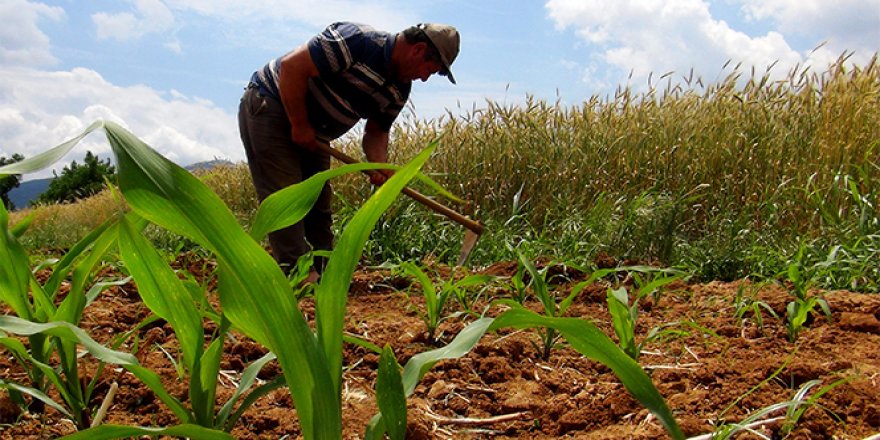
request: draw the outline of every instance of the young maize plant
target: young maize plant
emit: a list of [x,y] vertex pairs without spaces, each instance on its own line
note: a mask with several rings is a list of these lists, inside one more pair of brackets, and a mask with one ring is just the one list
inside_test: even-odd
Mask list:
[[[93,392],[104,367],[103,363],[99,364],[96,374],[92,378],[81,376],[78,361],[77,344],[82,343],[88,348],[99,346],[76,328],[82,318],[83,310],[106,288],[124,283],[129,279],[113,282],[94,282],[94,273],[112,243],[113,222],[109,221],[90,233],[68,251],[64,258],[41,266],[53,268],[51,276],[41,285],[28,266],[29,259],[17,238],[26,231],[29,221],[24,221],[13,229],[9,228],[7,211],[0,205],[0,301],[8,305],[16,316],[0,316],[0,345],[8,350],[27,374],[30,384],[12,383],[0,378],[0,388],[6,388],[18,403],[24,405],[22,394],[30,395],[33,400],[28,407],[32,412],[41,413],[45,404],[52,407],[71,419],[78,428],[83,429],[90,426],[95,408],[91,406]],[[106,351],[99,353],[89,350],[101,363],[117,356]],[[5,337],[5,333],[27,337],[29,349],[16,338]],[[66,296],[60,298],[62,282],[70,276]],[[48,394],[51,387],[57,391],[61,401],[54,401]]]
[[454,296],[465,309],[464,313],[475,314],[468,300],[468,288],[485,284],[492,281],[493,277],[488,275],[470,274],[458,280],[454,280],[454,275],[440,284],[438,288],[427,274],[415,264],[410,262],[403,262],[400,266],[400,270],[412,277],[420,284],[425,301],[425,312],[420,315],[426,326],[428,333],[428,342],[434,345],[437,330],[441,322],[453,316],[452,314],[444,315],[444,310],[450,297]]
[[[435,146],[428,147],[408,165],[401,168],[358,210],[339,238],[315,292],[315,331],[306,322],[287,278],[260,243],[267,233],[298,222],[310,208],[327,179],[346,173],[381,167],[373,164],[350,165],[323,172],[303,182],[271,195],[260,206],[249,234],[244,230],[218,196],[189,172],[169,161],[117,124],[98,120],[79,136],[40,155],[0,168],[0,175],[36,171],[58,160],[87,134],[103,127],[117,160],[119,190],[133,212],[117,220],[112,233],[148,307],[168,321],[177,333],[190,379],[191,410],[164,391],[157,375],[139,365],[133,356],[98,346],[80,329],[69,323],[48,322],[21,334],[43,333],[84,344],[99,359],[121,365],[148,385],[181,420],[181,425],[163,428],[102,425],[67,436],[72,439],[98,439],[148,435],[177,435],[197,439],[230,438],[223,430],[235,417],[225,404],[218,415],[213,413],[215,374],[222,346],[222,334],[204,347],[200,315],[189,290],[180,283],[139,232],[147,221],[195,242],[214,255],[218,265],[218,291],[223,312],[213,317],[224,331],[234,328],[266,347],[273,353],[257,362],[265,362],[276,356],[295,406],[305,439],[341,439],[341,396],[343,327],[348,289],[366,240],[378,219],[427,160]],[[387,433],[393,440],[404,438],[406,430],[406,400],[420,379],[438,360],[464,356],[486,332],[505,327],[554,329],[577,351],[610,367],[636,399],[653,412],[675,440],[684,438],[667,405],[644,371],[592,323],[579,319],[554,317],[571,303],[572,295],[550,316],[542,317],[514,303],[496,319],[482,318],[469,325],[447,346],[413,356],[401,371],[389,347],[382,351],[376,391],[380,413],[367,425],[367,438],[379,439]],[[0,270],[0,287],[27,285],[27,268],[20,264]],[[15,254],[18,250],[5,239],[3,253]],[[251,392],[238,409],[253,401]],[[259,365],[245,372],[245,376],[256,373]]]
[[786,328],[790,342],[795,342],[810,316],[817,306],[821,309],[826,317],[830,322],[832,316],[830,308],[827,302],[819,296],[809,294],[814,282],[813,275],[804,269],[804,246],[801,245],[794,259],[788,264],[785,275],[792,287],[790,291],[794,299],[786,305]]

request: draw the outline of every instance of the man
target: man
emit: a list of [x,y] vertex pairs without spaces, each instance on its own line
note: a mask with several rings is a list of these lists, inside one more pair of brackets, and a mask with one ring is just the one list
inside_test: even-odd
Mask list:
[[[458,54],[460,38],[455,27],[437,24],[419,24],[396,34],[382,32],[365,25],[342,22],[332,24],[321,33],[288,54],[273,60],[254,73],[240,103],[239,126],[252,178],[261,201],[271,194],[329,168],[330,156],[318,147],[341,136],[362,119],[366,120],[362,144],[367,161],[385,163],[388,157],[389,130],[409,97],[412,81],[426,81],[432,74],[441,74],[455,84],[450,67]],[[286,272],[295,266],[297,259],[311,249],[329,250],[333,245],[330,184],[324,187],[316,204],[299,224],[268,234],[274,257]],[[370,178],[373,185],[382,185],[390,172],[372,174]],[[309,279],[315,281],[325,262],[319,260]]]

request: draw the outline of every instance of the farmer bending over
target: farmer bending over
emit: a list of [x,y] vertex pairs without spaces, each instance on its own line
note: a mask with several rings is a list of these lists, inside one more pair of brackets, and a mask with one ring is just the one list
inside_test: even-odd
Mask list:
[[[362,144],[367,161],[385,163],[388,157],[389,132],[392,124],[406,103],[414,80],[426,81],[432,74],[444,75],[455,84],[450,68],[459,51],[459,34],[454,27],[437,24],[419,24],[396,34],[386,33],[361,24],[343,22],[333,24],[295,50],[271,61],[253,74],[241,100],[239,111],[239,128],[253,182],[260,201],[277,191],[330,168],[330,156],[317,147],[340,137],[362,119],[366,119]],[[298,258],[311,249],[328,250],[332,248],[331,188],[328,182],[313,208],[300,223],[269,234],[273,255],[286,273],[294,267]],[[370,175],[372,185],[381,185],[391,173],[387,171]],[[308,281],[317,280],[317,272],[313,270]],[[319,260],[315,266],[321,271],[325,262]]]

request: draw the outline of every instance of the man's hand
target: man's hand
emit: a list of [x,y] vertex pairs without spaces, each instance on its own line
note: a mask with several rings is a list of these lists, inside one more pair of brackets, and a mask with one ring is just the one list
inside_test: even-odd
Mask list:
[[311,152],[319,151],[319,147],[314,130],[310,124],[306,122],[307,123],[297,124],[297,126],[292,126],[291,131],[291,138],[295,144]]
[[380,186],[386,182],[393,174],[393,170],[383,169],[377,170],[372,170],[368,173],[371,184],[375,186]]
[[[362,143],[362,147],[368,161],[376,163],[388,163],[388,150],[389,134],[381,128],[375,121],[368,119],[366,124]],[[369,174],[371,184],[378,186],[384,184],[393,173],[393,170],[384,169],[382,170],[372,170]]]

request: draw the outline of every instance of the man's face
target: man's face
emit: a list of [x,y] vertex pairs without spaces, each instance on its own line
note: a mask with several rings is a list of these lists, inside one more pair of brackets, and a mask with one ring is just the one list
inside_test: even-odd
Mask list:
[[397,75],[400,80],[409,81],[421,80],[426,82],[430,76],[441,71],[443,67],[442,63],[428,46],[424,43],[415,43],[410,49],[404,61],[398,66]]

